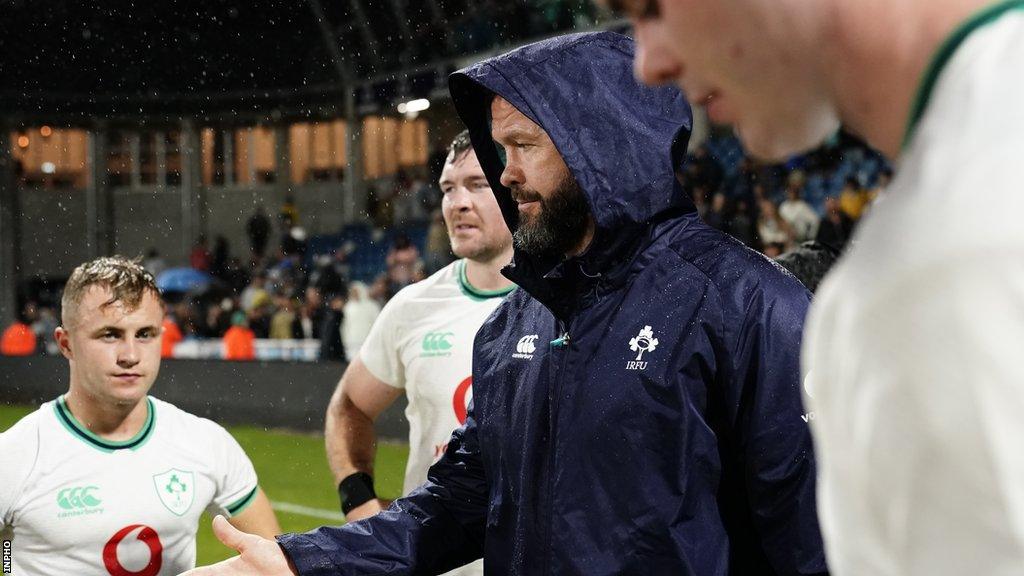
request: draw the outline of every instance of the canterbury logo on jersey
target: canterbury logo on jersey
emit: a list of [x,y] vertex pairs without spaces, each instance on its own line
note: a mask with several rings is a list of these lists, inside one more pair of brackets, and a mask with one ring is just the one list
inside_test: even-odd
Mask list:
[[516,345],[516,353],[512,354],[512,358],[528,359],[532,359],[533,355],[536,350],[536,346],[535,343],[539,336],[535,334],[521,337]]
[[58,513],[58,518],[64,518],[92,514],[103,513],[103,508],[98,507],[102,502],[97,493],[99,489],[97,486],[81,486],[64,488],[58,491],[56,498],[57,504],[62,511]]
[[448,339],[454,336],[454,332],[429,332],[424,337],[421,344],[423,357],[444,356],[450,356],[453,345]]
[[99,488],[95,486],[81,487],[65,488],[59,491],[57,497],[57,505],[66,510],[70,510],[78,508],[94,507],[102,502],[92,493]]

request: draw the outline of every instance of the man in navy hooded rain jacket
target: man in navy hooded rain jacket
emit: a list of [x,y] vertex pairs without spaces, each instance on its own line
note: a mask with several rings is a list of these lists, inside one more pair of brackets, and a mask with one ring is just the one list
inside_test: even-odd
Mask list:
[[[807,418],[801,407],[798,350],[809,295],[798,281],[740,243],[702,223],[674,177],[689,136],[692,116],[683,96],[676,89],[641,87],[631,75],[632,41],[613,32],[565,36],[525,47],[454,74],[450,81],[453,99],[517,242],[514,261],[505,274],[520,285],[479,330],[473,351],[474,404],[466,424],[455,432],[444,456],[430,471],[428,482],[377,516],[349,525],[278,538],[299,575],[436,574],[483,556],[487,574],[760,576],[825,574],[826,569],[815,509],[815,468]],[[536,224],[538,210],[554,209],[549,192],[527,186],[554,176],[521,171],[536,144],[508,129],[509,109],[526,124],[539,126],[567,165],[568,185],[583,199],[587,243],[569,257],[524,249],[544,243],[520,228],[520,213]],[[566,222],[547,220],[552,229],[563,230]]]

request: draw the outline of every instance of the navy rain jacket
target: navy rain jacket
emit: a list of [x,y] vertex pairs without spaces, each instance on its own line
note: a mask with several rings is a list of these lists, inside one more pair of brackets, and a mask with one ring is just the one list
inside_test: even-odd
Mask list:
[[376,517],[341,527],[279,538],[302,575],[437,574],[483,555],[487,574],[546,575],[801,575],[826,573],[815,507],[815,470],[811,438],[801,405],[798,351],[809,295],[797,280],[742,244],[702,223],[673,174],[685,150],[691,124],[690,109],[677,89],[641,87],[632,76],[633,41],[612,32],[565,36],[534,44],[455,73],[449,81],[454,100],[511,229],[517,222],[516,205],[499,181],[502,165],[489,132],[489,101],[498,93],[546,130],[587,195],[597,224],[596,240],[582,257],[546,263],[517,252],[506,274],[519,285],[479,330],[473,351],[474,400],[467,423],[454,433],[445,455],[429,472],[429,482]]

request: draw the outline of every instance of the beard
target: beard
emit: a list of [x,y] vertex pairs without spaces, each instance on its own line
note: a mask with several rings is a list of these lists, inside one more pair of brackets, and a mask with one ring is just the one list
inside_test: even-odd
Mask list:
[[557,256],[561,258],[578,247],[583,240],[587,231],[591,212],[586,196],[572,174],[568,173],[552,194],[547,198],[543,198],[537,191],[517,186],[510,189],[515,200],[539,201],[540,209],[537,215],[520,214],[518,226],[513,234],[513,243],[515,247],[533,256]]

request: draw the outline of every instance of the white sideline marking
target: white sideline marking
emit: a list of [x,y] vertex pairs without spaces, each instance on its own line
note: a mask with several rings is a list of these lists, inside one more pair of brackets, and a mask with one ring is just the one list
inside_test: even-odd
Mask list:
[[341,512],[316,508],[285,502],[272,501],[271,504],[273,509],[285,512],[287,512],[317,518],[336,521],[340,523],[345,522],[345,517]]

